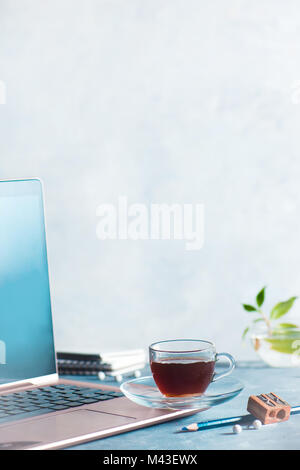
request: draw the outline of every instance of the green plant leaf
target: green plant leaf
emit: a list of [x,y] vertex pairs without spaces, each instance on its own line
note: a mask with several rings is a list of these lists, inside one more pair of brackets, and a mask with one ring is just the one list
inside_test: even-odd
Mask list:
[[291,354],[295,351],[294,350],[292,347],[293,340],[288,340],[290,339],[285,340],[281,339],[276,340],[274,339],[266,339],[271,345],[271,349],[282,353]]
[[267,286],[263,287],[259,293],[258,293],[256,297],[256,301],[259,308],[262,304],[263,304],[265,296],[265,291],[266,287]]
[[276,351],[279,352],[289,354],[295,353],[297,346],[295,348],[295,346],[294,342],[300,340],[300,331],[294,331],[292,335],[282,336],[278,335],[277,339],[275,334],[273,338],[266,338],[265,341],[266,341],[271,345],[271,349]]
[[242,304],[244,309],[249,312],[256,311],[258,310],[254,307],[248,304]]
[[297,297],[292,297],[286,301],[276,304],[272,310],[270,316],[271,319],[277,319],[281,317],[287,313],[290,310],[294,303]]
[[258,318],[254,320],[253,319],[253,323],[262,322],[266,321],[262,318]]
[[282,329],[292,329],[299,328],[298,325],[297,325],[290,323],[282,323],[277,326],[276,325],[276,330],[277,328]]
[[246,327],[244,331],[243,330],[242,339],[244,340],[250,328],[251,327]]

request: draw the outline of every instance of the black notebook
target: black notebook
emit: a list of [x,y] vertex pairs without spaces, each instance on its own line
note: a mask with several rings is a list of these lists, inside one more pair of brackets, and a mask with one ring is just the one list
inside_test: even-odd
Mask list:
[[57,352],[57,361],[58,371],[59,375],[98,375],[99,371],[107,370],[107,364],[103,363],[101,356],[97,354],[73,353],[63,352]]
[[120,373],[124,373],[141,369],[145,364],[145,355],[143,350],[134,350],[132,351],[124,351],[116,353],[107,353],[102,356],[99,354],[79,353],[65,352],[57,352],[57,357],[58,373],[61,375],[100,375],[98,374],[114,376]]

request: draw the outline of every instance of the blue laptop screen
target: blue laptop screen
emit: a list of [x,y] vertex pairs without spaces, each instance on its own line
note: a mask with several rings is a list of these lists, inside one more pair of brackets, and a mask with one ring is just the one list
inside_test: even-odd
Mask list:
[[55,355],[50,299],[46,245],[41,184],[38,180],[0,182],[0,384],[56,373]]

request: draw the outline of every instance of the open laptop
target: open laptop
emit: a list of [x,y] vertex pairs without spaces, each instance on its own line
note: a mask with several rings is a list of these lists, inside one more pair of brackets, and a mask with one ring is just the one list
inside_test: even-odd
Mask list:
[[121,394],[119,388],[92,383],[59,379],[56,362],[50,296],[43,202],[42,185],[39,179],[0,181],[0,449],[48,449],[61,448],[123,432],[165,421],[191,413],[191,411],[160,410],[143,407],[135,404]]

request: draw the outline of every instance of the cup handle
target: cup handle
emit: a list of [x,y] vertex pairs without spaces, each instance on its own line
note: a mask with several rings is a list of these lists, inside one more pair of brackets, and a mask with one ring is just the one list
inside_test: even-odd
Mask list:
[[235,367],[235,361],[233,357],[230,354],[226,353],[217,353],[216,356],[216,363],[222,355],[223,356],[229,361],[229,367],[227,371],[226,372],[217,374],[215,373],[212,380],[213,382],[218,380],[228,375],[232,372]]

